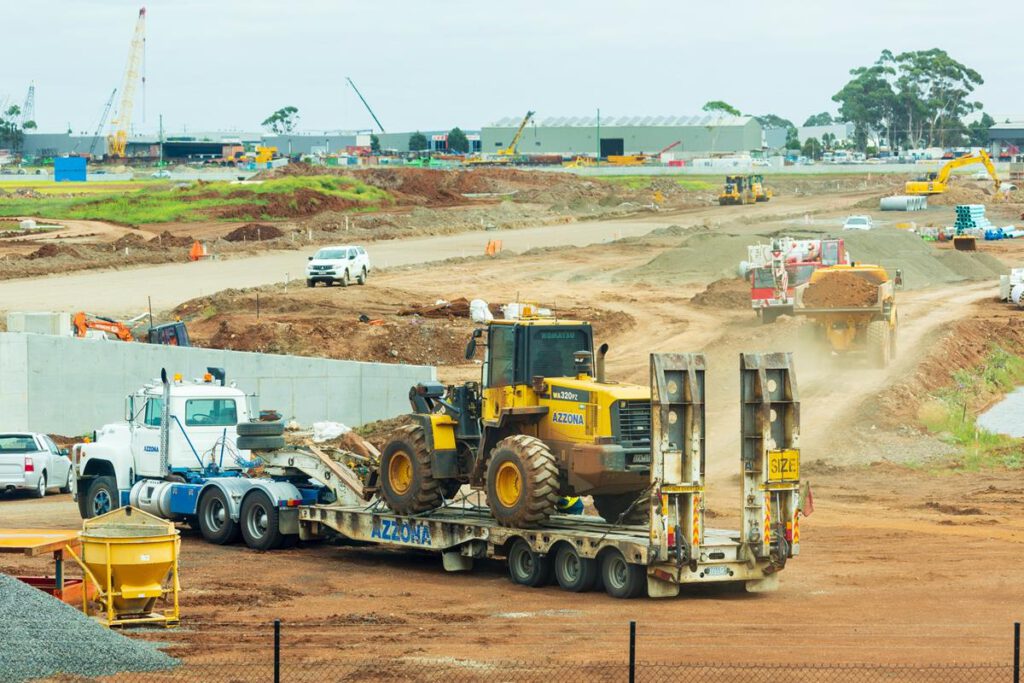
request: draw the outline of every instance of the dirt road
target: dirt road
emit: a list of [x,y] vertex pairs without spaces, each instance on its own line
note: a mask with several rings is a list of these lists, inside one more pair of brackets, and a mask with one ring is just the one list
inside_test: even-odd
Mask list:
[[[151,297],[154,310],[168,309],[185,300],[214,293],[223,289],[252,287],[290,280],[303,285],[306,251],[280,251],[244,258],[150,266],[121,270],[92,271],[27,280],[0,281],[0,310],[77,310],[83,308],[97,314],[124,315],[136,313],[147,306],[147,297]],[[692,226],[710,220],[777,218],[828,208],[840,208],[862,199],[863,193],[826,197],[784,197],[767,204],[742,207],[720,207],[687,211],[676,214],[646,214],[631,219],[585,222],[511,230],[470,232],[443,236],[374,243],[370,251],[375,267],[385,268],[482,254],[489,239],[501,239],[506,250],[521,251],[539,247],[594,244],[642,234],[671,225]]]

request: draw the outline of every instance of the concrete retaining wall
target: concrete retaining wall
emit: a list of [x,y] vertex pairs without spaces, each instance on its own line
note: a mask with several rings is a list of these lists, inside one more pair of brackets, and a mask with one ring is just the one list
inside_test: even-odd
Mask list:
[[271,408],[306,425],[322,420],[332,420],[355,426],[374,420],[393,417],[408,411],[408,390],[414,383],[437,379],[434,367],[346,361],[194,348],[185,348],[29,334],[0,333],[0,430],[27,430],[69,435],[83,434],[123,417],[125,396],[158,376],[161,368],[189,379],[202,376],[207,367],[222,367],[240,389],[258,396],[254,407],[265,409]]

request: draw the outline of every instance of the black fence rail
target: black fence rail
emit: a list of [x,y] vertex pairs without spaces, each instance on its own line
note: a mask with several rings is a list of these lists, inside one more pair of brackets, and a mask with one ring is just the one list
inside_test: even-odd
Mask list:
[[191,682],[230,683],[322,683],[368,681],[387,681],[417,683],[535,682],[540,683],[585,682],[646,683],[730,683],[737,681],[744,683],[933,683],[1021,683],[1020,623],[1014,624],[1012,645],[1004,663],[921,664],[861,664],[717,663],[677,663],[636,661],[636,622],[630,622],[629,643],[620,662],[566,661],[487,661],[485,650],[478,659],[420,655],[404,652],[399,644],[382,642],[380,656],[370,659],[329,659],[308,657],[300,647],[282,647],[280,622],[274,622],[272,641],[239,643],[238,652],[206,651],[202,653],[219,661],[189,661],[190,655],[162,670],[114,672],[101,658],[67,663],[44,671],[34,667],[35,654],[0,642],[0,683],[39,681],[125,683],[168,683]]

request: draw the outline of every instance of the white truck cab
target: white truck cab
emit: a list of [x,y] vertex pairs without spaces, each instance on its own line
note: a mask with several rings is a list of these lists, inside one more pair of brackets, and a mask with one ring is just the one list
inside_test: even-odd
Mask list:
[[342,245],[322,247],[310,258],[306,268],[306,281],[308,287],[314,287],[318,282],[322,282],[329,286],[335,283],[345,286],[354,281],[361,285],[365,284],[371,269],[369,257],[364,248],[359,246]]
[[216,467],[225,470],[240,470],[249,453],[236,448],[238,422],[249,422],[250,414],[245,393],[238,388],[223,385],[223,373],[212,368],[203,378],[187,381],[177,374],[166,385],[159,381],[147,384],[126,398],[125,421],[105,425],[96,431],[94,442],[74,445],[75,493],[83,519],[95,516],[127,503],[131,487],[140,479],[170,479],[185,482],[194,474]]

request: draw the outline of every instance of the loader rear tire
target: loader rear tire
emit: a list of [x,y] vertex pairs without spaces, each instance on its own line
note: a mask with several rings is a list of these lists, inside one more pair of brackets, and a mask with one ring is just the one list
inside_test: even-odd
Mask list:
[[555,513],[559,497],[559,473],[555,458],[544,442],[535,437],[524,435],[514,435],[501,440],[491,452],[487,470],[487,501],[494,518],[502,525],[520,528],[534,527]]
[[639,501],[620,522],[620,518],[638,497],[634,492],[625,494],[615,494],[593,495],[594,506],[607,523],[629,525],[646,524],[648,520],[648,511],[644,501]]
[[443,502],[441,482],[432,476],[431,453],[427,447],[423,428],[418,425],[408,425],[401,428],[397,437],[386,445],[382,453],[379,474],[380,491],[385,501],[392,510],[399,514],[415,514],[438,508]]
[[888,322],[884,320],[877,320],[869,323],[867,329],[867,345],[869,357],[876,366],[883,369],[887,366],[890,360],[891,343],[890,336],[890,330]]

